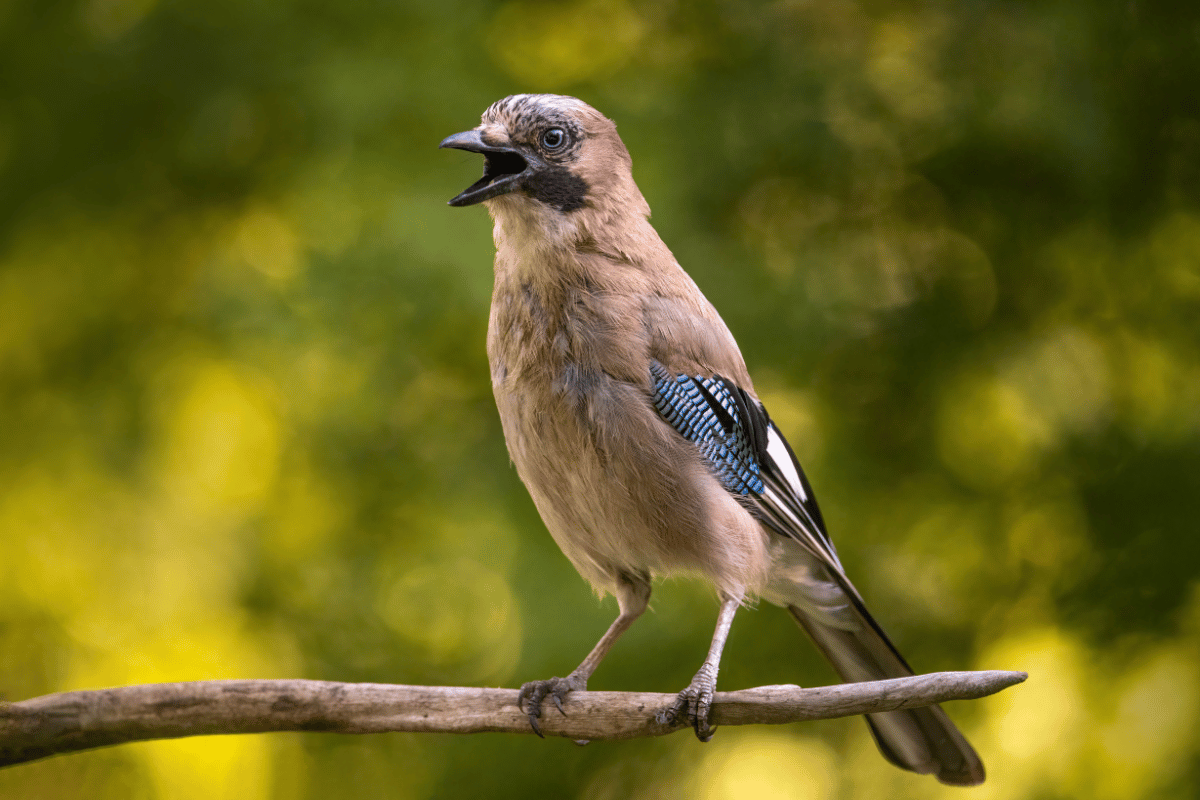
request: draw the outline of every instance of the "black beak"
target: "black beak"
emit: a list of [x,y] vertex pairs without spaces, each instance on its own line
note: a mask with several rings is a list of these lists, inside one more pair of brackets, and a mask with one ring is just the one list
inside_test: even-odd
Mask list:
[[485,160],[483,177],[447,203],[452,206],[469,206],[511,192],[519,188],[523,179],[534,171],[541,163],[511,146],[495,146],[485,143],[477,129],[449,136],[440,143],[439,148],[457,149],[484,154]]

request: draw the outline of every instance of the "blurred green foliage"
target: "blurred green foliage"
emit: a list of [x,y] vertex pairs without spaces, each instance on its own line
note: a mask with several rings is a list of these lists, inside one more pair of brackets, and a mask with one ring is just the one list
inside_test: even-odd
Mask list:
[[[763,398],[808,468],[849,571],[918,669],[1013,668],[1031,672],[1027,685],[953,709],[990,769],[979,798],[1194,797],[1200,724],[1200,111],[1200,14],[1182,2],[655,2],[635,0],[384,2],[380,0],[6,0],[0,11],[0,690],[8,700],[63,690],[165,680],[270,677],[511,686],[572,669],[612,618],[553,546],[508,462],[490,395],[484,348],[492,247],[485,212],[444,206],[479,173],[478,158],[434,149],[444,135],[472,127],[487,103],[518,90],[576,93],[618,121],[660,231],[738,336]],[[582,747],[525,737],[271,735],[151,742],[0,771],[2,798],[572,797],[851,798],[963,796],[884,764],[857,719],[772,729],[724,730],[706,747],[687,737]],[[706,650],[717,604],[705,588],[683,581],[660,585],[653,608],[596,673],[592,688],[676,691],[688,682]],[[721,687],[832,681],[830,672],[784,614],[769,606],[740,613],[725,656]]]

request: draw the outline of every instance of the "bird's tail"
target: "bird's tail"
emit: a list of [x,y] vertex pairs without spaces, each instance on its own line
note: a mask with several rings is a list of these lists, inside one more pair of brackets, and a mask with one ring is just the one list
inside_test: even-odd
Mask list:
[[[984,782],[985,770],[979,756],[939,706],[930,706],[922,708],[865,715],[878,747],[886,759],[901,768],[924,774],[933,773],[941,783],[953,785],[975,785]],[[852,608],[843,609],[860,618],[860,624],[851,629],[831,625],[796,605],[788,605],[789,611],[846,682],[858,682],[909,676],[914,673],[857,597],[853,599]]]

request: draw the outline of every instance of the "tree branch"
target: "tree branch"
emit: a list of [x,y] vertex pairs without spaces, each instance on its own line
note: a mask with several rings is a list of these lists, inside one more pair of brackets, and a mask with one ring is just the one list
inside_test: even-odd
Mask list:
[[[58,754],[135,741],[202,735],[291,731],[347,733],[414,732],[465,733],[491,732],[532,733],[527,717],[515,707],[517,690],[343,683],[306,680],[221,680],[143,685],[53,694],[13,703],[0,703],[0,767],[22,763]],[[917,707],[951,700],[980,698],[1026,680],[1022,672],[982,671],[937,673],[896,679],[804,689],[786,684],[716,694],[710,718],[715,725],[773,724],[839,717]],[[548,705],[539,721],[545,734],[575,739],[624,739],[669,734],[686,726],[666,724],[660,713],[675,701],[674,693],[572,692],[564,703],[565,715]]]

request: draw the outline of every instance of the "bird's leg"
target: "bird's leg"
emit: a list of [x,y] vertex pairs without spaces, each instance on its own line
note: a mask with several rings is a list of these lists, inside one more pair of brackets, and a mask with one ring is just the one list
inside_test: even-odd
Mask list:
[[707,657],[687,688],[680,692],[676,701],[663,715],[668,724],[674,725],[681,715],[687,715],[700,741],[708,742],[716,731],[709,726],[708,719],[716,686],[720,659],[736,612],[741,602],[741,597],[723,596],[717,622],[712,641]]
[[546,680],[526,682],[520,689],[517,701],[518,708],[526,712],[525,704],[528,703],[527,715],[532,728],[539,737],[543,736],[538,723],[543,700],[549,697],[561,713],[565,714],[562,701],[570,691],[585,690],[589,678],[616,641],[647,608],[651,590],[649,580],[622,574],[619,579],[616,594],[620,611],[619,615],[579,666],[564,678],[556,677]]

